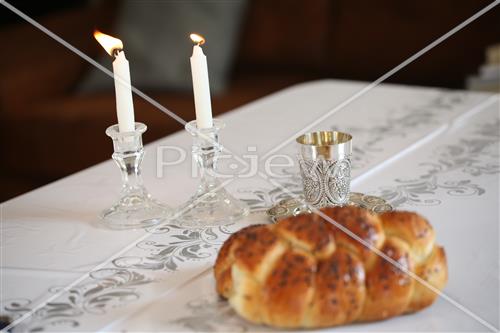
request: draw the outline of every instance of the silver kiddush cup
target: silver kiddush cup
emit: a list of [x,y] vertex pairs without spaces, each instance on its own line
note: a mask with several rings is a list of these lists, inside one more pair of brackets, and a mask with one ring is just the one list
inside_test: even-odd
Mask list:
[[320,207],[341,205],[348,204],[350,190],[351,170],[352,138],[351,134],[334,131],[320,131],[304,134],[296,139],[299,147],[299,153],[298,157],[304,192],[304,196],[307,202],[315,207]]

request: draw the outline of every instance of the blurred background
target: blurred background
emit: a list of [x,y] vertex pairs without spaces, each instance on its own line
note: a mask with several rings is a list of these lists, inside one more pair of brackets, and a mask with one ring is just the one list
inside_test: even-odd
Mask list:
[[[194,119],[194,109],[189,62],[192,46],[188,36],[190,32],[199,32],[207,39],[204,49],[208,58],[214,114],[219,114],[296,83],[327,78],[373,81],[490,3],[490,0],[430,0],[412,1],[390,0],[369,1],[353,0],[311,0],[125,1],[105,0],[39,1],[35,2],[10,0],[11,4],[39,22],[94,59],[111,69],[112,60],[91,36],[95,28],[122,39],[131,68],[132,84],[149,94],[163,105],[186,120]],[[0,185],[0,202],[110,158],[111,142],[104,134],[105,129],[116,122],[113,80],[70,51],[5,8],[0,5]],[[479,90],[499,91],[500,5],[388,80],[393,83]],[[149,142],[182,129],[181,125],[141,99],[134,96],[136,119],[149,125],[143,140]]]

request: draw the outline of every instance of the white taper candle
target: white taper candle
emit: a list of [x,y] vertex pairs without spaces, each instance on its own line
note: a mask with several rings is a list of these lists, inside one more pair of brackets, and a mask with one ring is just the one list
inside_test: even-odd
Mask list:
[[[194,97],[197,127],[200,128],[209,128],[213,127],[211,102],[208,72],[207,61],[199,42],[193,48],[193,53],[190,59],[192,75]],[[191,34],[191,38],[196,42],[193,38]]]
[[125,54],[123,50],[123,44],[121,40],[96,30],[93,35],[96,39],[111,56],[115,57],[113,64],[113,68],[115,87],[115,92],[116,106],[119,129],[120,132],[130,132],[135,131],[134,109],[132,96],[129,63],[125,57]]
[[135,130],[134,108],[131,87],[131,81],[130,76],[129,63],[127,60],[123,51],[119,51],[113,63],[113,68],[115,84],[116,104],[118,123],[120,132],[130,132]]

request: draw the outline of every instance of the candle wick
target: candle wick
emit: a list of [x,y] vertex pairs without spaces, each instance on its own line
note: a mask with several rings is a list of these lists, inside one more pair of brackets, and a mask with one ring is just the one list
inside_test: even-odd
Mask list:
[[120,48],[113,48],[111,52],[111,53],[114,58],[118,57],[119,53],[123,50]]

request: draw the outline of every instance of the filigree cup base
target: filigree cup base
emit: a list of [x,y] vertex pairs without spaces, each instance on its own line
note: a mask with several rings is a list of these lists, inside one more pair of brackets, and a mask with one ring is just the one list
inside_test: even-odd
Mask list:
[[112,157],[120,169],[123,183],[120,197],[116,203],[101,213],[102,223],[107,227],[113,229],[135,229],[149,227],[159,223],[172,215],[172,210],[170,207],[162,204],[153,199],[143,184],[140,167],[144,153],[142,142],[142,135],[147,129],[145,125],[141,123],[136,123],[136,130],[133,132],[119,132],[118,125],[113,125],[106,130],[106,134],[113,139],[114,152]]
[[346,133],[331,131],[322,131],[305,134],[297,138],[296,140],[299,145],[299,155],[298,157],[301,177],[303,182],[304,194],[305,200],[311,205],[318,208],[335,205],[343,205],[349,202],[351,171],[352,136]]
[[[270,219],[274,222],[287,217],[307,213],[312,213],[312,211],[304,201],[304,197],[301,196],[297,198],[289,198],[281,200],[266,212]],[[348,202],[344,205],[349,206],[354,206],[364,208],[376,213],[380,213],[393,210],[393,206],[384,199],[380,197],[351,191]]]
[[186,125],[186,129],[193,137],[193,158],[196,162],[200,171],[200,184],[195,194],[190,200],[180,207],[177,214],[180,225],[186,227],[211,227],[229,224],[239,220],[248,214],[249,210],[245,203],[233,197],[222,185],[217,178],[216,171],[217,160],[218,156],[222,150],[222,145],[219,143],[218,136],[219,131],[224,127],[223,123],[214,119],[214,125],[210,128],[202,128],[198,129],[194,120]]

